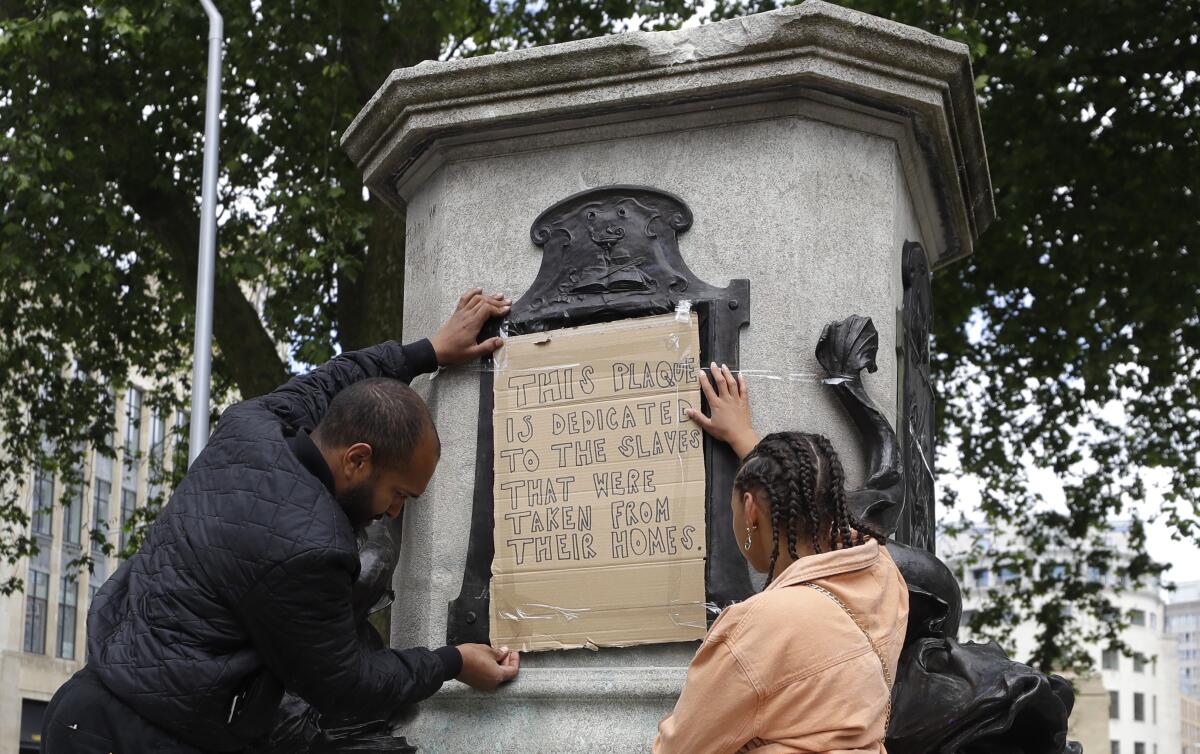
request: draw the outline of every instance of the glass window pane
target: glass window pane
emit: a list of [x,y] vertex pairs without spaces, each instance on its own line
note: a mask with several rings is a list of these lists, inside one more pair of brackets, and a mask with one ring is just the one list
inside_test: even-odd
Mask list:
[[120,544],[120,549],[123,551],[128,543],[130,533],[126,528],[133,515],[136,507],[136,491],[122,488],[120,527],[121,525]]
[[45,654],[49,573],[30,566],[26,587],[26,605],[24,651],[39,654]]
[[75,659],[75,644],[77,608],[78,584],[67,577],[62,577],[58,627],[57,656],[61,658],[71,660]]
[[[111,482],[97,478],[95,484],[93,503],[92,532],[98,532],[101,538],[107,533],[110,510]],[[102,544],[93,537],[92,542],[93,553],[101,552]]]
[[54,496],[54,488],[53,477],[40,470],[35,475],[31,505],[32,533],[52,536],[52,531]]
[[142,392],[136,388],[130,387],[127,393],[126,400],[126,418],[124,444],[124,448],[127,458],[140,451],[140,427],[142,403]]
[[1102,669],[1107,670],[1117,670],[1119,665],[1119,653],[1114,649],[1105,649],[1102,654]]
[[63,515],[64,529],[63,536],[66,543],[76,545],[81,544],[82,530],[82,513],[84,502],[84,489],[81,484],[69,493]]

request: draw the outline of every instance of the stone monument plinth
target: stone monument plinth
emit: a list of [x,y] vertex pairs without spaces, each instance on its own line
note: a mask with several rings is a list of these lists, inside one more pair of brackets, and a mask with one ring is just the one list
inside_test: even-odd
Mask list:
[[[362,170],[372,195],[406,217],[405,340],[433,333],[462,291],[477,284],[519,299],[534,284],[545,250],[531,240],[531,226],[544,210],[579,192],[610,186],[651,187],[685,202],[693,218],[678,240],[678,252],[695,277],[715,287],[750,280],[745,326],[729,357],[750,379],[755,425],[761,433],[794,428],[828,435],[843,457],[852,487],[861,486],[868,465],[857,430],[827,385],[814,351],[825,324],[855,314],[871,318],[878,333],[877,371],[862,377],[866,393],[898,434],[910,485],[927,484],[923,493],[910,493],[897,538],[928,548],[932,524],[927,370],[928,272],[970,254],[975,237],[994,218],[991,190],[967,47],[925,32],[814,0],[797,7],[675,32],[632,33],[445,63],[427,62],[392,74],[346,132],[342,144]],[[403,732],[425,751],[630,752],[648,750],[658,721],[674,704],[695,644],[534,653],[524,656],[519,680],[491,696],[452,683],[414,712]],[[391,641],[395,647],[446,643],[451,602],[460,597],[471,536],[480,430],[480,368],[462,368],[414,384],[430,405],[443,441],[442,461],[427,493],[406,508]]]

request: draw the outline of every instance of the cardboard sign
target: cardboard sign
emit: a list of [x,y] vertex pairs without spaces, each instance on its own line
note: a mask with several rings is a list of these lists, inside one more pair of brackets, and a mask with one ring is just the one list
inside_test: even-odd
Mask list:
[[700,639],[704,634],[705,481],[702,430],[686,417],[686,408],[700,408],[698,324],[694,314],[686,318],[666,315],[509,338],[496,359],[494,424],[494,555],[491,586],[491,642],[523,651],[641,644]]

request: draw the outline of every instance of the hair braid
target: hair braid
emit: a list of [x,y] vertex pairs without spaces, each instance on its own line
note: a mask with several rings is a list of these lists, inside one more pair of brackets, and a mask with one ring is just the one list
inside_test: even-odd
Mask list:
[[[799,557],[796,548],[801,522],[802,505],[804,489],[803,474],[801,470],[802,465],[798,462],[790,447],[777,449],[780,457],[783,474],[783,481],[786,485],[786,496],[788,515],[788,525],[786,530],[789,555],[795,560]],[[785,435],[783,438],[785,447],[791,445]]]
[[[839,457],[827,437],[811,434],[810,438],[814,445],[824,457],[829,473],[828,493],[830,506],[833,510],[834,520],[830,538],[835,544],[840,539],[842,547],[850,547],[854,545],[851,529],[851,519],[848,512],[845,490],[845,473]],[[860,532],[858,545],[864,541]]]
[[793,560],[798,558],[795,545],[797,521],[793,501],[795,497],[795,485],[794,460],[781,445],[782,435],[770,435],[770,442],[758,444],[763,456],[771,461],[779,473],[767,481],[766,488],[770,496],[773,544],[772,560],[768,573],[768,579],[773,579],[779,551],[780,532],[786,537],[787,552]]
[[817,470],[815,463],[815,455],[802,434],[791,433],[788,439],[792,452],[799,460],[798,464],[800,481],[799,487],[802,492],[797,501],[807,518],[807,524],[814,552],[821,553],[822,549],[819,537],[822,517],[819,505]]
[[767,503],[770,509],[772,541],[772,549],[767,578],[768,584],[773,579],[779,552],[779,531],[781,527],[782,506],[779,502],[782,498],[777,481],[779,461],[764,444],[760,443],[744,460],[742,465],[735,477],[735,488],[740,490],[761,489],[765,494]]
[[845,532],[843,536],[848,543],[851,539],[850,530],[852,526],[858,533],[857,544],[863,544],[868,536],[879,542],[883,542],[886,538],[883,534],[865,522],[859,520],[850,514],[847,504],[845,489],[845,476],[843,467],[836,452],[827,438],[817,436],[823,453],[827,456],[833,473],[836,477],[836,484],[831,487],[836,496],[834,500],[839,515],[844,522]]
[[807,530],[814,554],[824,552],[826,542],[829,550],[845,549],[864,542],[865,535],[882,542],[884,537],[872,528],[856,520],[850,513],[845,488],[845,471],[832,444],[825,436],[793,432],[767,434],[745,458],[735,477],[735,488],[742,491],[759,490],[770,510],[772,545],[768,574],[768,583],[775,578],[782,542],[792,560],[799,559],[798,541],[803,529]]

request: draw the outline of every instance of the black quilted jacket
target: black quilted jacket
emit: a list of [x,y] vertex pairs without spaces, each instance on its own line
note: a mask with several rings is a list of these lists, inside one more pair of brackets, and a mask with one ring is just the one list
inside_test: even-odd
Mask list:
[[246,747],[248,734],[226,725],[231,699],[263,667],[323,714],[345,719],[386,719],[402,705],[428,697],[462,668],[457,649],[372,650],[358,640],[351,604],[352,586],[359,568],[355,534],[348,519],[323,484],[303,467],[286,444],[286,437],[314,427],[337,391],[358,380],[379,375],[407,380],[437,367],[429,341],[403,346],[393,342],[341,356],[269,394],[231,407],[223,414],[212,437],[150,529],[142,548],[107,580],[93,602],[88,618],[88,660],[106,686],[138,713],[195,747],[219,752]]

